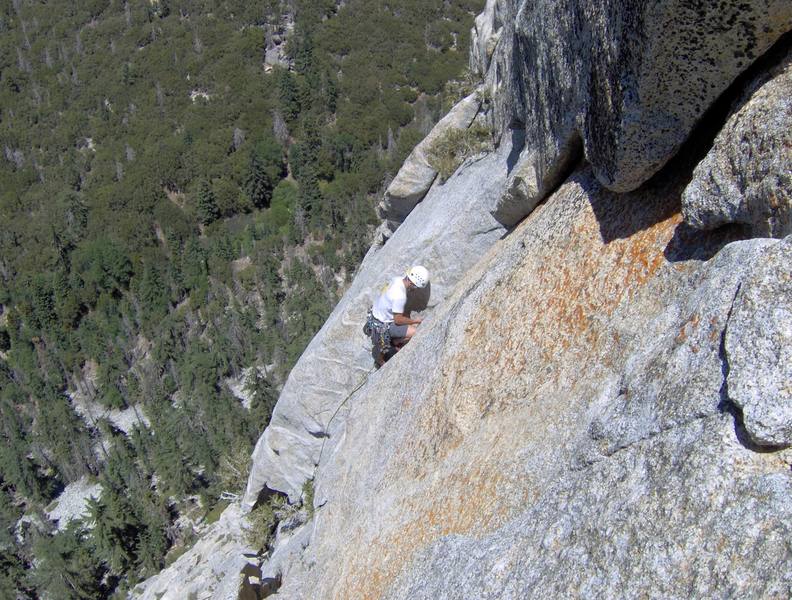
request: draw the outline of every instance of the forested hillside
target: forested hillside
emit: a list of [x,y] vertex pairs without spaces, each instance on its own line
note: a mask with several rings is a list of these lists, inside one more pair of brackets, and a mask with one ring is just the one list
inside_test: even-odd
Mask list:
[[[221,509],[220,497],[241,491],[253,442],[265,427],[284,378],[353,275],[375,227],[374,200],[410,150],[455,99],[447,80],[464,77],[469,27],[483,0],[129,1],[46,2],[15,0],[0,4],[0,565],[1,597],[96,598],[122,594],[139,579],[157,571],[190,541],[192,528]],[[76,482],[102,490],[87,502],[87,516],[58,524],[48,519],[65,487]]]

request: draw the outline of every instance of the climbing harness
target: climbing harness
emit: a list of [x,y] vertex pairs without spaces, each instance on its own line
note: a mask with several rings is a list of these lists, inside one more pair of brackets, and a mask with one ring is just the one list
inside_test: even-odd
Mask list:
[[390,332],[390,327],[388,323],[384,323],[374,317],[371,310],[368,310],[367,319],[363,330],[365,335],[371,338],[373,344],[378,352],[385,356],[390,352],[392,348]]

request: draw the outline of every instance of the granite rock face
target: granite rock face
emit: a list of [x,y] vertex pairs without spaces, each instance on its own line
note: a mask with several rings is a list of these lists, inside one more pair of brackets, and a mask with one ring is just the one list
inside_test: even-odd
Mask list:
[[[316,512],[310,544],[292,564],[278,595],[290,599],[334,598],[517,599],[536,597],[785,597],[792,582],[787,541],[792,533],[792,449],[760,453],[741,443],[740,425],[724,406],[725,379],[724,332],[738,336],[742,290],[764,286],[766,304],[773,307],[787,290],[750,281],[788,282],[787,243],[764,239],[738,241],[733,230],[695,232],[683,223],[679,211],[684,172],[626,195],[604,190],[588,167],[583,167],[469,271],[408,346],[351,397],[344,417],[328,429],[333,445],[323,454],[316,475]],[[765,371],[764,356],[746,353],[743,373]]]
[[741,223],[749,226],[754,236],[781,237],[792,233],[792,54],[788,54],[780,66],[770,72],[770,80],[766,74],[755,81],[715,140],[713,148],[695,171],[693,179],[683,195],[683,213],[687,222],[695,228],[710,229],[729,223]]
[[[790,506],[787,497],[792,490],[787,476],[735,442],[729,418],[715,417],[687,424],[650,442],[626,448],[618,459],[599,462],[586,471],[574,473],[547,489],[529,510],[487,536],[449,535],[421,550],[382,599],[442,600],[448,599],[519,600],[526,598],[638,598],[742,597],[783,599],[789,596],[788,549]],[[701,550],[724,542],[723,552]]]
[[[490,61],[479,50],[471,53],[473,71],[487,72],[486,80],[494,94],[497,119],[502,129],[524,129],[527,142],[524,155],[539,182],[525,198],[527,214],[544,193],[559,183],[558,173],[571,147],[581,146],[599,181],[609,189],[621,192],[636,189],[658,171],[676,152],[704,113],[734,79],[792,26],[792,4],[784,0],[684,2],[680,0],[664,0],[660,2],[569,0],[500,0],[493,9],[503,23]],[[505,212],[514,213],[514,193],[504,196]]]
[[729,364],[728,385],[728,398],[742,409],[745,426],[751,439],[758,445],[784,447],[792,445],[792,235],[782,242],[767,249],[760,264],[742,286],[735,300],[734,307],[725,338],[725,349]]
[[[441,185],[435,184],[426,197],[383,245],[373,247],[366,256],[353,283],[320,331],[311,342],[291,372],[274,411],[271,422],[256,445],[244,505],[251,509],[263,487],[286,493],[293,500],[300,496],[303,483],[311,477],[325,442],[331,418],[347,396],[373,368],[369,339],[361,332],[367,311],[381,287],[389,278],[404,273],[413,262],[425,265],[430,271],[431,293],[426,306],[428,313],[449,294],[454,285],[503,233],[505,229],[489,215],[506,178],[509,145],[504,143],[498,151],[467,165],[465,169]],[[335,418],[340,421],[346,416],[342,411]]]
[[423,198],[436,178],[437,172],[428,162],[427,155],[432,144],[439,138],[452,129],[467,129],[478,113],[480,106],[478,94],[473,93],[455,105],[447,115],[437,123],[428,135],[413,150],[405,161],[394,179],[390,183],[378,208],[379,215],[392,223],[392,228],[397,227]]

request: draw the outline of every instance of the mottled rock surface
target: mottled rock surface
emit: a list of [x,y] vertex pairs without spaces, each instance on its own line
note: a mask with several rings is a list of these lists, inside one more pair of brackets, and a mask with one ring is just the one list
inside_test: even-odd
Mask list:
[[382,599],[441,600],[447,599],[520,600],[527,598],[702,598],[707,597],[788,598],[790,582],[789,568],[790,504],[787,497],[792,491],[783,461],[765,461],[736,443],[729,418],[717,416],[692,422],[650,441],[625,448],[617,459],[601,461],[585,471],[573,473],[544,491],[538,501],[519,517],[486,536],[452,534],[421,550]]
[[766,446],[792,446],[792,235],[780,243],[768,248],[763,254],[762,260],[743,284],[737,294],[725,338],[725,349],[728,360],[728,398],[741,408],[747,433],[756,444]]
[[432,143],[452,129],[465,129],[469,127],[479,110],[480,104],[477,93],[473,93],[458,103],[438,122],[427,136],[412,151],[405,161],[394,179],[390,183],[378,208],[379,215],[393,224],[394,228],[399,225],[427,193],[436,177],[437,171],[429,164],[427,156]]
[[686,222],[697,228],[710,229],[729,223],[740,223],[748,225],[756,236],[781,237],[792,233],[792,54],[788,54],[783,63],[768,74],[763,74],[753,83],[716,138],[711,150],[695,171],[693,179],[683,195],[683,212]]
[[[361,332],[367,311],[380,288],[389,278],[404,273],[413,262],[425,265],[430,270],[431,282],[427,314],[450,293],[454,286],[505,231],[489,214],[507,176],[507,158],[511,149],[507,142],[496,152],[473,162],[442,185],[435,184],[427,195],[383,246],[374,246],[366,256],[352,285],[292,370],[277,403],[271,422],[258,442],[253,455],[253,464],[244,503],[246,508],[252,507],[263,487],[287,493],[293,501],[300,496],[303,483],[312,476],[327,433],[331,417],[342,402],[373,368],[369,339]],[[343,412],[334,418],[340,422],[346,417]]]
[[[785,0],[760,0],[748,3],[737,0],[690,2],[667,0],[661,2],[570,0],[500,0],[493,9],[504,23],[491,60],[479,51],[471,53],[474,70],[487,73],[486,79],[495,96],[495,107],[501,129],[525,129],[525,158],[532,163],[538,185],[532,186],[540,196],[557,184],[557,174],[569,148],[581,143],[599,181],[612,191],[632,191],[650,178],[675,154],[704,113],[738,76],[792,26],[792,3]],[[538,199],[528,194],[523,215],[527,214]],[[504,204],[514,203],[514,197],[505,196]]]
[[792,582],[788,543],[792,511],[792,450],[758,453],[742,444],[739,427],[723,403],[725,368],[722,343],[737,293],[781,243],[771,240],[733,241],[734,231],[695,232],[681,222],[679,203],[686,176],[676,174],[633,193],[618,195],[604,190],[587,167],[577,172],[467,274],[411,343],[354,395],[329,433],[335,444],[323,455],[316,477],[316,512],[313,536],[300,561],[295,562],[279,593],[285,598],[457,598],[518,599],[534,597],[785,597]]

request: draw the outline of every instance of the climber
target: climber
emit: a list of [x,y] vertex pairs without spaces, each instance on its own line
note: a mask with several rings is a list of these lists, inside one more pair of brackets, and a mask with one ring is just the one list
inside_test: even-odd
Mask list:
[[363,331],[372,338],[373,352],[377,366],[381,366],[402,347],[406,344],[415,333],[418,325],[422,323],[422,317],[410,318],[409,312],[405,312],[408,295],[415,290],[425,288],[429,282],[429,275],[427,269],[422,266],[418,265],[410,268],[405,276],[393,278],[384,288],[368,313],[367,321]]

